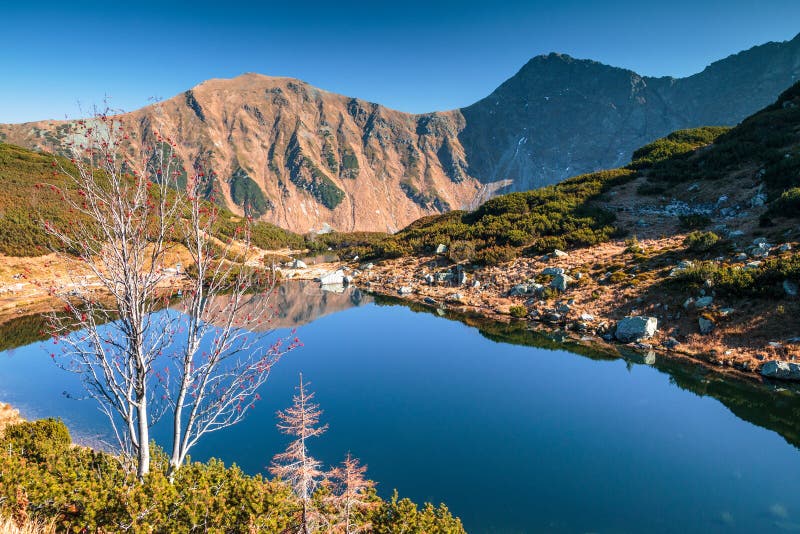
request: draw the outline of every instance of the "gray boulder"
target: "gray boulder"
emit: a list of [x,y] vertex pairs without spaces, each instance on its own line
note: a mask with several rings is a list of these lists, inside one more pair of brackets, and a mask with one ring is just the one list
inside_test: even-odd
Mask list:
[[800,364],[790,362],[778,361],[768,361],[762,366],[761,375],[765,377],[786,380],[800,380]]
[[447,252],[447,246],[443,244],[438,244],[435,250],[435,253],[439,255],[444,254]]
[[550,285],[554,288],[560,291],[566,291],[569,284],[574,280],[566,274],[559,274],[555,276]]
[[657,330],[658,325],[658,321],[656,317],[629,316],[617,322],[615,334],[616,339],[624,343],[629,343],[643,339],[647,339],[653,336]]
[[295,259],[288,263],[288,267],[295,269],[303,269],[307,268],[307,264],[299,259]]
[[557,276],[565,273],[565,269],[558,267],[548,267],[544,269],[543,268],[542,275],[544,275]]
[[699,329],[701,334],[706,335],[712,332],[715,327],[715,323],[710,319],[701,316],[698,320]]
[[696,309],[704,309],[708,307],[712,304],[714,300],[712,296],[705,296],[699,298],[694,301],[694,305]]
[[532,293],[531,287],[527,284],[519,284],[511,288],[508,294],[510,296],[523,296],[528,295]]

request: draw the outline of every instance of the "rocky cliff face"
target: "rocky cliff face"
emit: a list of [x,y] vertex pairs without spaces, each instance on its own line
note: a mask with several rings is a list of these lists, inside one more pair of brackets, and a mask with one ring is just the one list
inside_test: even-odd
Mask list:
[[[275,224],[299,232],[317,231],[328,225],[341,231],[368,230],[396,231],[419,217],[472,205],[488,189],[465,172],[464,153],[456,134],[465,126],[459,111],[416,115],[391,110],[379,105],[322,91],[296,79],[247,74],[230,80],[210,80],[174,98],[119,117],[134,131],[137,148],[150,142],[154,128],[177,142],[180,159],[188,165],[201,158],[210,165],[226,203],[240,214],[247,205],[255,215]],[[0,140],[39,149],[56,147],[69,129],[65,122],[45,122],[0,126]]]
[[556,182],[573,175],[627,164],[633,150],[678,129],[707,125],[733,125],[775,100],[780,93],[800,78],[800,39],[799,35],[791,41],[761,45],[714,63],[700,73],[684,79],[643,77],[631,71],[557,54],[536,57],[485,99],[461,110],[467,126],[458,135],[467,156],[467,173],[487,182],[503,179],[513,180],[513,190],[527,190]]
[[[702,72],[684,79],[642,77],[633,72],[559,54],[535,57],[488,97],[462,110],[413,115],[317,89],[299,80],[248,74],[229,80],[211,80],[169,100],[122,116],[137,132],[139,142],[148,140],[153,127],[175,138],[183,161],[190,163],[201,157],[210,162],[226,204],[241,213],[245,206],[262,219],[301,233],[330,226],[339,230],[398,230],[421,216],[454,209],[474,207],[507,184],[514,190],[526,190],[559,181],[572,175],[627,164],[633,150],[672,131],[702,125],[732,125],[771,102],[800,76],[800,35],[790,42],[765,44],[714,63]],[[58,143],[68,129],[63,122],[43,122],[0,126],[0,140],[32,148],[47,148]]]

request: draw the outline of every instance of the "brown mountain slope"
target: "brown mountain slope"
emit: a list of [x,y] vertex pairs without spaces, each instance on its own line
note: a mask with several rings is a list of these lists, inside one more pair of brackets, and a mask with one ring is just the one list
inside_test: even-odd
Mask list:
[[[244,205],[251,206],[262,219],[298,232],[323,229],[327,224],[339,230],[396,230],[422,216],[472,205],[479,199],[485,199],[492,188],[466,175],[463,151],[456,135],[463,127],[463,119],[458,111],[413,116],[360,100],[323,91],[298,80],[246,74],[234,79],[212,79],[164,102],[119,116],[137,134],[138,147],[151,141],[154,128],[177,141],[179,155],[187,166],[202,156],[208,160],[229,206],[241,213]],[[0,126],[0,140],[36,149],[51,149],[59,144],[70,128],[68,123],[53,121]]]

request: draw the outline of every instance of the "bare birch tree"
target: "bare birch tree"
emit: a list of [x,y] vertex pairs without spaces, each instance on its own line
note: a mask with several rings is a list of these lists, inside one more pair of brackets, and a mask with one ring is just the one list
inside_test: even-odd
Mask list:
[[272,314],[269,297],[275,284],[274,276],[258,268],[258,262],[252,260],[249,221],[245,220],[227,242],[219,242],[210,237],[220,212],[215,204],[203,201],[204,193],[213,187],[213,180],[199,166],[188,184],[188,212],[182,222],[183,243],[191,256],[193,271],[183,302],[182,330],[186,332],[185,349],[176,356],[177,374],[176,387],[169,389],[173,415],[173,442],[169,473],[171,479],[184,461],[190,450],[205,434],[226,428],[241,421],[258,397],[257,391],[267,379],[272,366],[283,354],[299,345],[299,340],[278,339],[270,344],[266,338],[272,331],[264,329]]
[[[152,386],[153,363],[171,343],[173,331],[168,315],[154,313],[165,306],[163,271],[168,252],[174,245],[171,234],[180,216],[180,199],[174,188],[172,151],[159,151],[155,173],[147,160],[136,160],[127,149],[128,134],[115,119],[101,112],[89,121],[79,121],[64,149],[71,155],[72,165],[59,165],[61,173],[68,177],[70,188],[58,191],[69,212],[89,222],[61,228],[45,220],[45,228],[55,239],[58,251],[65,256],[77,257],[81,265],[99,284],[99,292],[78,284],[65,292],[52,287],[52,293],[64,301],[65,314],[51,316],[54,337],[62,341],[67,358],[65,367],[80,374],[88,395],[97,401],[101,410],[107,417],[121,449],[135,459],[137,475],[141,478],[148,473],[150,464],[150,428],[161,414],[158,392]],[[75,329],[82,331],[79,335],[68,335]]]
[[274,458],[270,471],[273,475],[289,482],[301,502],[301,517],[298,532],[305,534],[315,531],[318,520],[317,513],[313,500],[313,493],[319,483],[324,477],[320,462],[312,457],[308,452],[307,441],[324,433],[327,429],[327,425],[318,425],[321,412],[318,404],[313,402],[314,393],[306,391],[308,384],[303,382],[302,373],[297,391],[293,398],[293,405],[284,411],[278,412],[279,421],[278,428],[284,433],[295,437],[284,452],[277,454]]
[[347,534],[354,534],[360,532],[367,532],[371,530],[371,524],[367,522],[357,524],[353,521],[354,515],[368,511],[376,506],[378,502],[370,492],[375,486],[375,482],[365,478],[367,466],[361,465],[358,459],[348,453],[341,465],[332,469],[328,476],[334,483],[334,492],[328,500],[338,509],[338,520],[333,525],[333,530]]
[[[268,298],[275,281],[251,259],[250,218],[242,218],[234,234],[220,239],[213,234],[221,211],[205,198],[214,179],[197,166],[185,187],[180,178],[187,176],[171,140],[155,132],[136,160],[126,131],[118,120],[104,113],[89,121],[80,121],[65,149],[71,154],[72,165],[58,165],[71,186],[60,193],[70,212],[90,224],[59,227],[45,220],[45,228],[53,236],[64,259],[77,256],[82,269],[99,281],[99,291],[78,283],[66,292],[53,287],[52,292],[64,301],[66,313],[51,315],[54,336],[65,345],[63,366],[80,374],[87,393],[107,416],[121,451],[133,458],[140,478],[148,473],[150,462],[150,427],[166,413],[170,413],[173,439],[169,470],[171,480],[189,452],[204,435],[238,423],[253,406],[272,366],[283,353],[299,345],[297,338],[269,343],[261,325],[268,323],[272,313]],[[168,261],[178,248],[191,257],[185,273],[168,270]],[[165,310],[177,289],[186,289],[181,314]]]

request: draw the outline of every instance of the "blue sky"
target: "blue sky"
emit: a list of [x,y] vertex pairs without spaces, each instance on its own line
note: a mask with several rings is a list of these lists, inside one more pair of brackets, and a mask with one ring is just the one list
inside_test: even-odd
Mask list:
[[276,2],[198,1],[187,3],[141,1],[137,2],[43,2],[18,2],[0,9],[0,122],[16,122],[79,115],[78,101],[87,107],[109,95],[113,106],[130,111],[148,103],[149,97],[168,98],[211,77],[232,77],[247,71],[296,77],[325,89],[378,102],[403,111],[422,112],[465,106],[487,95],[535,55],[555,51],[632,69],[642,74],[683,76],[698,72],[710,62],[763,42],[789,40],[800,31],[800,2],[796,0],[737,0],[605,1],[573,0],[485,1],[410,1],[402,2],[331,0],[326,2],[291,0]]

